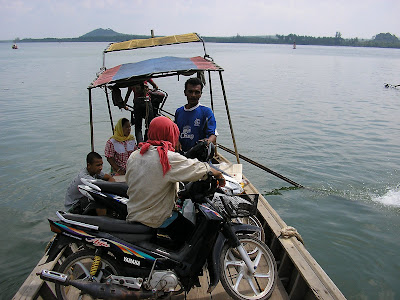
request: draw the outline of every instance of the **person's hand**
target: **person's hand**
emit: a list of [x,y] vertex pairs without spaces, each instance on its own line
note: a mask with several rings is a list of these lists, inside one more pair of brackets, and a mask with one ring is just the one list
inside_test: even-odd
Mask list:
[[210,144],[210,140],[206,138],[198,140],[198,142],[207,142],[207,146],[208,145]]
[[226,183],[224,176],[221,174],[221,176],[218,176],[216,177],[218,181],[218,184],[220,187],[224,187]]
[[118,169],[116,173],[119,175],[125,175],[126,171],[124,169],[120,168],[121,169]]
[[178,140],[175,146],[175,152],[180,152],[182,149],[182,147],[179,141]]
[[218,180],[218,185],[222,187],[224,187],[226,182],[225,183],[225,179],[222,173],[222,172],[219,171],[213,168],[211,168],[211,172],[214,177]]

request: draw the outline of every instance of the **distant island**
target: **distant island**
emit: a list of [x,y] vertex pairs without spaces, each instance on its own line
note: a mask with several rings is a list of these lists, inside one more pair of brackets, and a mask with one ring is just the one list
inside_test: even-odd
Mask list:
[[[368,40],[355,38],[345,39],[340,32],[336,32],[335,36],[331,37],[320,37],[304,36],[293,34],[286,35],[254,36],[242,36],[238,34],[236,36],[226,37],[213,37],[201,36],[205,42],[222,43],[245,43],[268,44],[284,44],[309,45],[340,46],[365,47],[396,48],[400,48],[400,41],[395,35],[388,33],[380,33]],[[39,39],[27,38],[21,39],[17,38],[12,42],[16,43],[39,42],[120,42],[132,39],[144,39],[152,37],[148,35],[138,35],[118,33],[111,29],[105,29],[99,28],[76,38],[45,38]],[[4,42],[11,42],[9,41],[1,41]]]

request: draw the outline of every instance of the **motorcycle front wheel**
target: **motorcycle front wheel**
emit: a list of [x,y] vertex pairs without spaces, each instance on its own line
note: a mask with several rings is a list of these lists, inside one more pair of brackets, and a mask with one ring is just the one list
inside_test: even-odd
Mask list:
[[[88,281],[90,277],[90,271],[94,258],[94,250],[81,250],[67,257],[65,261],[60,266],[55,269],[55,271],[68,275],[71,280],[75,280]],[[98,270],[92,281],[99,282],[104,282],[105,278],[110,275],[119,275],[120,273],[119,269],[114,261],[111,257],[105,256],[101,258],[101,261]],[[58,299],[70,300],[77,299],[93,299],[90,295],[84,294],[82,295],[80,290],[72,286],[63,286],[56,283],[55,288]]]
[[253,236],[263,242],[265,242],[265,232],[261,223],[258,218],[254,215],[251,215],[247,217],[240,217],[236,218],[237,221],[242,224],[246,224],[256,226],[260,228],[260,231],[250,235]]
[[247,253],[252,252],[250,259],[254,266],[255,270],[254,274],[250,273],[243,259],[239,257],[236,249],[231,247],[227,243],[223,248],[220,261],[221,273],[221,282],[226,292],[234,299],[249,300],[269,299],[275,287],[277,278],[277,266],[273,255],[269,248],[261,241],[253,237],[244,235],[239,237],[240,241]]

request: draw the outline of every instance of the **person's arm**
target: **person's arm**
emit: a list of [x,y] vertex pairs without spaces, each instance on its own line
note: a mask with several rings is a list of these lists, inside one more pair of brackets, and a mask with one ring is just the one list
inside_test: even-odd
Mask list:
[[[182,150],[182,146],[179,139],[178,140],[175,146],[175,150],[176,152],[180,152]],[[178,123],[177,125],[178,114],[178,110],[179,110],[178,108],[175,112],[174,117],[174,122],[178,127],[179,129]]]
[[223,186],[225,185],[225,181],[223,176],[221,172],[213,168],[208,164],[204,162],[201,162],[196,159],[189,159],[177,153],[172,153],[169,150],[168,154],[168,158],[171,166],[171,169],[164,175],[169,177],[169,181],[174,182],[185,181],[189,181],[206,180],[208,176],[212,173],[213,176],[220,180],[220,185]]
[[124,102],[125,106],[128,101],[130,95],[132,91],[132,88],[130,87],[129,86],[127,92],[125,96]]
[[216,142],[217,136],[213,134],[211,135],[206,139],[209,144],[210,142],[214,144],[215,146],[216,144]]
[[125,175],[125,171],[124,169],[119,167],[116,163],[114,158],[112,157],[107,157],[107,160],[115,172],[119,175]]
[[158,87],[156,83],[151,79],[149,79],[148,82],[152,85],[153,89],[158,90]]
[[207,138],[205,139],[209,142],[208,143],[212,142],[215,146],[217,137],[216,132],[216,122],[215,117],[211,109],[207,108],[206,113],[206,117],[205,134]]
[[115,152],[114,146],[110,138],[106,143],[105,150],[105,157],[106,157],[108,162],[115,172],[119,174],[119,175],[123,175],[125,174],[125,170],[122,170],[117,164],[114,158]]
[[183,149],[182,148],[180,141],[178,140],[175,146],[175,152],[179,152]]
[[115,180],[112,176],[108,174],[104,174],[103,180],[111,182],[115,182]]

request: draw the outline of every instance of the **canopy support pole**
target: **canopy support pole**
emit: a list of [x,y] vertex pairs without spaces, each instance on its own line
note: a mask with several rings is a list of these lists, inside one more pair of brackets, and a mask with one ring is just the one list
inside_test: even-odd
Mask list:
[[207,54],[204,41],[200,36],[196,34],[202,43],[204,51],[204,58],[209,58],[211,57]]
[[89,104],[90,122],[90,126],[91,144],[91,150],[93,153],[94,149],[94,138],[93,121],[92,103],[91,90],[92,89],[88,89],[89,91]]
[[214,109],[213,94],[212,89],[211,74],[210,70],[206,71],[208,72],[209,86],[210,94],[211,104],[211,108],[214,113]]
[[230,115],[227,99],[223,81],[222,72],[223,71],[218,71],[219,73],[220,80],[225,104],[226,110],[230,128],[233,144],[235,152],[236,159],[238,164],[240,164],[239,155],[237,148],[233,130],[233,128]]
[[106,96],[107,101],[108,109],[111,125],[112,130],[112,134],[114,134],[114,129],[112,116],[111,109],[110,105],[109,96],[107,92],[107,87],[105,86],[104,88]]

